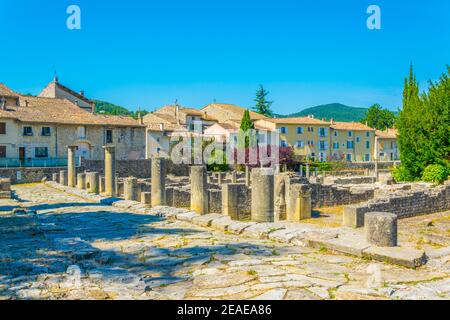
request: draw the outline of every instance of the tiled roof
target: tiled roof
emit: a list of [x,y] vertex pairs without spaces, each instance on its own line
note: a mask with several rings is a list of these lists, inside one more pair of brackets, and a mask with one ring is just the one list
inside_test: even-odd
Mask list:
[[169,114],[150,113],[143,117],[143,120],[148,130],[155,131],[161,131],[161,123],[163,126],[165,131],[179,131],[186,130],[182,124],[177,124],[175,117]]
[[82,109],[66,99],[49,98],[25,96],[19,96],[19,106],[8,107],[7,110],[0,110],[0,118],[11,118],[22,122],[33,123],[44,123],[67,124],[90,125],[113,126],[128,126],[139,127],[143,126],[138,121],[128,117],[119,116],[101,115],[93,114]]
[[278,124],[310,124],[325,125],[329,125],[330,123],[325,121],[310,117],[293,117],[289,118],[268,118],[264,120],[266,121]]
[[380,138],[389,139],[396,139],[398,135],[398,131],[395,129],[388,129],[384,131],[376,130],[376,136]]
[[0,83],[0,96],[12,97],[16,97],[20,96],[18,94],[14,92],[6,86],[4,84]]
[[[243,116],[246,109],[246,108],[231,104],[217,103],[212,103],[202,108],[202,110],[209,107],[210,108],[217,108],[222,109],[228,111],[232,113],[236,116],[236,119],[241,120]],[[266,119],[266,117],[265,116],[249,110],[251,119],[255,120]]]
[[340,130],[357,130],[370,131],[374,131],[374,129],[364,124],[356,122],[332,122],[331,126],[329,126],[333,129]]

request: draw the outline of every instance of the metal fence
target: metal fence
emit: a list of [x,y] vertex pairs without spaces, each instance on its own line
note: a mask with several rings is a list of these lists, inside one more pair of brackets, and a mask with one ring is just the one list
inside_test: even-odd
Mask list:
[[[27,158],[23,159],[17,158],[0,158],[0,168],[18,168],[25,167],[23,168],[30,167],[63,167],[67,166],[67,158]],[[81,159],[77,157],[75,160],[75,165],[80,167]]]

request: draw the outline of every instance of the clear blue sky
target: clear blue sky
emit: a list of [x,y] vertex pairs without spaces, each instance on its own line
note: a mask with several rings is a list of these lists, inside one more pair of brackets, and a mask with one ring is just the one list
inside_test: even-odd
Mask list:
[[[138,106],[150,110],[178,99],[181,105],[198,108],[214,101],[251,106],[256,88],[261,82],[271,93],[274,112],[289,113],[313,105],[336,102],[357,106],[368,106],[374,103],[393,109],[400,105],[403,79],[412,60],[419,80],[425,85],[428,79],[437,79],[450,61],[450,0],[370,0],[344,0],[340,1],[310,0],[222,0],[123,1],[89,0],[0,0],[0,38],[2,42],[0,53],[0,81],[21,92],[38,93],[52,78],[55,69],[62,83],[76,90],[84,90],[88,96],[113,102],[136,110]],[[366,9],[371,4],[380,5],[382,14],[382,29],[373,31],[366,29]],[[82,30],[68,30],[66,26],[66,7],[75,3],[81,7]]]

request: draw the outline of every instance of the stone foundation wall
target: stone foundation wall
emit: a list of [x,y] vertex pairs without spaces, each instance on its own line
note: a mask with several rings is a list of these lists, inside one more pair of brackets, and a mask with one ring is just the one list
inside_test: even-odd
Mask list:
[[335,185],[330,185],[318,184],[314,183],[309,186],[312,188],[311,200],[313,208],[328,207],[335,206],[346,205],[364,202],[368,201],[374,197],[374,189],[352,188],[342,187]]
[[376,178],[372,176],[353,176],[351,177],[325,177],[324,180],[326,183],[333,184],[345,185],[352,184],[371,184],[376,182]]
[[1,179],[0,180],[0,199],[10,199],[11,197],[11,180],[7,178],[3,178]]
[[56,167],[54,168],[0,168],[0,178],[9,178],[12,184],[25,183],[31,183],[40,182],[44,178],[51,180],[53,173],[60,173],[58,171],[68,169],[65,167]]
[[[116,160],[116,168],[118,176],[121,177],[149,178],[151,174],[151,159],[144,159],[140,160]],[[80,171],[101,172],[99,173],[104,174],[104,160],[85,160],[83,159],[81,163]],[[171,174],[177,176],[187,176],[189,172],[189,166],[181,164],[176,166],[173,162],[169,161],[167,163],[167,174]]]
[[381,198],[377,198],[362,204],[352,205],[345,208],[345,211],[352,212],[356,215],[362,215],[368,212],[390,212],[395,214],[400,218],[404,218],[419,215],[440,212],[450,210],[450,181],[447,181],[445,185],[422,190],[399,190],[385,195]]

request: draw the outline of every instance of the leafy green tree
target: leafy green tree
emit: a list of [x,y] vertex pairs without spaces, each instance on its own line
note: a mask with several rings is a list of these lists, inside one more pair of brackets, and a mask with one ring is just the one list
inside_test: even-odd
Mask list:
[[269,101],[268,102],[267,97],[269,93],[262,85],[260,85],[256,93],[256,99],[254,100],[256,103],[255,107],[252,109],[256,112],[260,114],[264,115],[268,117],[273,117],[273,113],[271,109],[271,105],[273,104],[273,101]]
[[361,123],[367,123],[367,125],[373,128],[380,130],[385,130],[393,127],[396,119],[394,112],[384,109],[378,104],[375,104],[370,107],[366,113],[365,118],[361,119]]
[[438,81],[429,83],[428,92],[419,95],[419,89],[417,81],[411,65],[409,78],[405,79],[403,95],[403,106],[396,124],[399,132],[399,137],[398,139],[402,164],[398,171],[411,180],[421,179],[424,171],[428,165],[438,164],[448,167],[450,158],[450,79],[449,81],[450,68],[447,66],[447,73],[442,75]]

